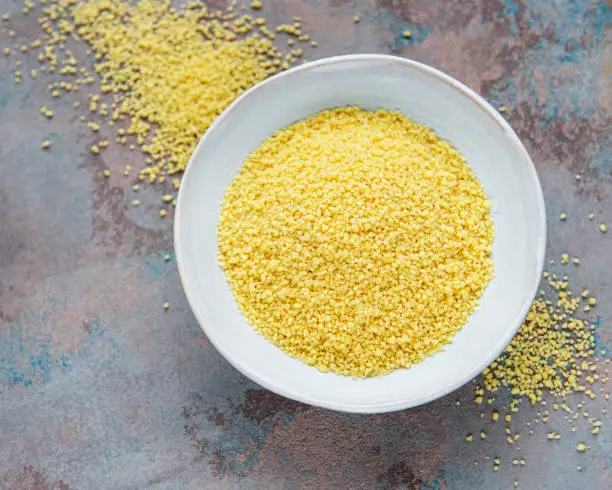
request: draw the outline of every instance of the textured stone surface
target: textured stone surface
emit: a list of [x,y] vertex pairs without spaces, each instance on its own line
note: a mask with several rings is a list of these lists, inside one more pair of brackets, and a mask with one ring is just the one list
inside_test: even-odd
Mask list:
[[[203,336],[183,297],[174,261],[164,262],[163,255],[171,252],[171,220],[156,217],[161,189],[147,188],[140,196],[143,206],[132,208],[131,180],[120,175],[125,163],[143,164],[141,155],[113,145],[97,158],[86,151],[94,139],[71,106],[75,100],[85,101],[86,91],[50,104],[45,77],[13,85],[14,59],[0,56],[0,488],[35,489],[129,488],[290,489],[485,489],[510,488],[517,478],[522,489],[612,489],[612,430],[601,411],[607,403],[600,397],[591,412],[605,420],[599,437],[590,436],[588,424],[578,424],[574,433],[558,413],[530,436],[522,428],[521,451],[506,443],[502,424],[480,419],[481,407],[472,403],[472,387],[468,385],[441,400],[413,410],[374,416],[338,414],[286,400],[258,387],[229,366]],[[571,271],[573,289],[587,287],[600,298],[598,348],[611,348],[612,278],[609,267],[612,234],[600,235],[585,217],[592,212],[612,226],[612,12],[603,0],[385,0],[375,1],[267,0],[262,13],[272,21],[286,21],[299,14],[319,47],[307,50],[308,59],[342,53],[383,52],[414,58],[441,69],[471,86],[495,105],[508,107],[506,115],[532,155],[542,181],[549,214],[549,257],[568,252],[581,258],[581,266]],[[12,12],[15,39],[0,24],[0,47],[32,41],[39,34],[35,12],[23,17],[20,2],[0,0],[0,13]],[[463,435],[485,428],[488,439],[467,445]],[[534,417],[529,406],[513,417],[517,427]],[[40,117],[39,107],[46,104],[57,113],[51,122]],[[494,473],[486,456],[502,458],[501,470]],[[574,447],[582,439],[592,448],[579,456]],[[553,429],[564,436],[550,443],[545,434]],[[40,142],[51,137],[53,149],[43,153]],[[512,466],[512,458],[525,458],[526,467]],[[566,224],[557,220],[561,210],[570,215]],[[101,175],[105,166],[114,170],[109,180]],[[408,41],[401,34],[407,28],[414,34]],[[170,301],[170,311],[163,312],[163,301]],[[502,406],[503,395],[493,405]]]

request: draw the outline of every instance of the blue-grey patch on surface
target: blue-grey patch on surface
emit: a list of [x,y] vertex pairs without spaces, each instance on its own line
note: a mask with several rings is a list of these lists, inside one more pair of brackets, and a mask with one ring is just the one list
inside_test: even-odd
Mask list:
[[40,334],[35,334],[24,330],[21,324],[12,324],[4,331],[0,331],[0,385],[5,383],[9,385],[21,384],[27,386],[37,383],[49,383],[56,374],[65,374],[69,371],[74,358],[88,356],[93,342],[103,335],[103,326],[99,320],[95,319],[87,323],[87,335],[84,342],[76,349],[71,351],[56,353],[52,347],[51,339]]
[[520,10],[521,6],[519,0],[505,0],[504,3],[505,7],[503,12],[503,16],[510,19],[510,30],[511,34],[516,35],[520,35],[520,30],[518,26],[516,17]]
[[595,161],[599,162],[599,166],[603,169],[610,169],[612,166],[612,146],[608,147],[600,150],[598,157]]
[[[395,38],[389,45],[392,50],[398,51],[409,45],[420,45],[429,36],[430,30],[424,25],[420,25],[409,23],[399,20],[396,16],[389,12],[381,9],[374,13],[375,19],[382,25],[388,27],[391,32],[395,33]],[[407,39],[403,34],[408,30],[412,35]]]
[[[169,254],[162,252],[155,252],[147,256],[144,261],[145,267],[143,271],[139,271],[138,274],[139,279],[144,279],[148,280],[161,278],[165,277],[169,274],[176,271],[175,267],[172,263],[174,258],[174,254]],[[169,255],[169,259],[166,261],[166,255]]]
[[[609,29],[612,24],[612,10],[603,1],[575,0],[570,2],[557,0],[549,2],[524,0],[520,6],[515,0],[507,0],[505,14],[517,28],[543,33],[535,44],[526,50],[516,71],[492,86],[489,96],[501,104],[511,105],[519,99],[540,115],[539,124],[540,128],[549,128],[552,121],[566,122],[576,116],[583,118],[589,117],[601,107],[599,95],[611,90],[600,75],[605,62],[603,48],[609,36]],[[519,11],[522,17],[521,25],[516,23]]]

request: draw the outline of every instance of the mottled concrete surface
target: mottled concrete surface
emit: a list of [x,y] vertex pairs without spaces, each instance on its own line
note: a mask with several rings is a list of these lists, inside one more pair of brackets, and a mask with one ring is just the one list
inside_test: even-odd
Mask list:
[[[86,151],[93,139],[71,104],[85,100],[85,91],[51,103],[46,90],[47,76],[13,85],[14,59],[0,56],[0,487],[9,489],[194,488],[217,489],[511,489],[515,478],[526,489],[612,489],[612,429],[602,396],[589,409],[605,422],[599,437],[592,436],[588,424],[578,423],[576,432],[555,412],[547,426],[536,426],[531,437],[523,426],[536,409],[525,408],[512,419],[523,434],[520,445],[507,445],[503,425],[490,423],[490,405],[483,409],[472,402],[472,386],[466,386],[441,400],[413,410],[374,416],[344,415],[291,402],[260,388],[234,370],[211,346],[191,314],[180,287],[174,261],[164,262],[163,255],[171,251],[171,220],[156,217],[162,189],[150,188],[141,193],[142,207],[132,208],[131,182],[119,172],[126,163],[142,164],[142,156],[115,145],[98,158]],[[533,156],[545,192],[549,217],[549,257],[571,252],[583,260],[570,276],[573,289],[587,287],[600,298],[598,349],[612,348],[612,275],[609,270],[612,234],[601,235],[586,217],[590,211],[612,228],[612,8],[603,0],[394,0],[344,2],[340,0],[264,0],[263,14],[272,21],[286,21],[299,14],[319,47],[307,51],[308,59],[352,51],[393,53],[426,62],[460,79],[496,105],[508,107],[507,117]],[[0,24],[0,46],[18,45],[39,35],[35,13],[21,15],[21,2],[0,0],[0,12],[12,12],[16,38],[8,38],[6,26]],[[488,438],[468,445],[463,435],[486,429]],[[56,112],[52,123],[40,117],[39,108],[45,104]],[[575,445],[581,439],[592,446],[585,454],[576,454]],[[502,458],[500,472],[494,472],[487,456]],[[545,434],[552,430],[563,433],[560,441],[548,442]],[[48,137],[54,141],[51,151],[40,151],[40,142]],[[568,223],[558,222],[561,210],[569,212]],[[525,458],[525,467],[513,466],[512,458]],[[115,170],[109,180],[101,174],[106,166]],[[401,37],[405,28],[414,32],[411,41]],[[505,397],[500,395],[492,406],[501,408]],[[361,15],[360,24],[352,24],[353,15]],[[171,305],[167,313],[161,307],[166,299]]]

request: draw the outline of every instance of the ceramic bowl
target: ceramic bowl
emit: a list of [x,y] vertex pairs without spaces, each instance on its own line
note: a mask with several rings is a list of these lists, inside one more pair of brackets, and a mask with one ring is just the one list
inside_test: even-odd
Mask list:
[[[175,249],[181,280],[190,305],[200,325],[214,346],[234,367],[257,383],[283,396],[306,403],[340,411],[371,413],[405,409],[437,399],[470,381],[499,355],[515,334],[529,309],[541,277],[545,251],[546,227],[543,195],[534,166],[525,148],[503,117],[479,95],[451,77],[423,64],[407,59],[382,55],[346,55],[307,63],[274,76],[248,90],[230,105],[210,127],[195,149],[182,180],[175,215]],[[218,262],[217,229],[221,203],[227,188],[248,155],[277,130],[325,109],[356,104],[366,109],[398,110],[410,118],[431,127],[441,137],[448,140],[464,155],[483,186],[491,202],[496,234],[493,247],[494,277],[484,292],[479,308],[446,348],[409,369],[401,369],[380,377],[357,379],[320,371],[289,356],[256,332],[239,311]]]

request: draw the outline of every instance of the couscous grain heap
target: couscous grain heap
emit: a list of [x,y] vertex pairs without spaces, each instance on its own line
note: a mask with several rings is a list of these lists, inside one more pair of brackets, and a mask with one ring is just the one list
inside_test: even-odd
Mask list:
[[545,393],[559,397],[564,397],[575,392],[591,393],[590,386],[598,379],[597,368],[594,358],[595,338],[593,324],[578,316],[581,305],[588,305],[590,300],[588,291],[583,295],[574,296],[567,288],[568,280],[567,276],[559,277],[555,274],[544,273],[545,278],[556,295],[554,299],[536,298],[523,324],[503,355],[491,364],[484,372],[484,387],[490,392],[494,392],[504,385],[513,395],[527,398],[532,404],[540,401]]
[[[564,419],[570,432],[576,432],[578,422],[590,424],[592,436],[597,436],[602,426],[601,417],[587,410],[588,403],[593,402],[599,394],[605,400],[610,399],[606,389],[609,379],[609,370],[602,365],[611,361],[598,359],[598,354],[605,356],[608,351],[604,348],[597,352],[597,333],[598,317],[587,319],[583,315],[597,305],[597,301],[590,291],[585,289],[579,294],[574,294],[569,290],[569,276],[546,271],[543,275],[544,285],[517,334],[501,356],[485,370],[480,380],[475,380],[474,401],[479,405],[503,403],[502,409],[506,410],[505,421],[506,442],[520,452],[519,429],[511,426],[513,420],[511,413],[518,412],[526,399],[534,407],[531,412],[533,419],[526,423],[528,436],[536,435],[535,427],[539,424],[558,424],[560,416]],[[561,439],[562,433],[554,431],[546,434],[547,440],[554,441]],[[492,409],[491,419],[494,423],[500,418],[499,411]],[[503,396],[496,402],[496,394],[501,391]],[[554,412],[559,412],[554,421],[550,418]],[[607,409],[603,408],[600,413],[605,417]],[[511,395],[510,399],[503,395],[504,391]],[[568,264],[562,260],[561,265]]]
[[[176,9],[169,0],[141,0],[137,2],[118,0],[61,0],[42,6],[40,23],[45,34],[30,45],[41,66],[39,72],[61,75],[65,80],[49,83],[49,90],[54,100],[84,88],[89,88],[89,117],[102,116],[117,132],[117,142],[135,149],[137,143],[148,156],[145,167],[138,173],[141,180],[163,183],[167,174],[179,174],[184,168],[198,140],[218,115],[242,92],[274,73],[290,67],[302,53],[302,49],[295,49],[289,53],[283,53],[272,43],[276,35],[263,18],[256,19],[240,12],[235,2],[223,10],[210,10],[200,0],[192,0]],[[85,41],[95,65],[96,78],[86,67],[81,67],[74,51],[67,48],[70,43]],[[295,23],[295,31],[282,33],[300,42],[310,39],[301,30],[301,24]],[[91,152],[98,155],[108,145],[104,139],[91,145]],[[100,131],[99,123],[89,122],[88,126],[95,134]],[[21,83],[21,72],[15,71],[15,82]],[[260,1],[250,4],[253,9],[262,8]],[[177,189],[179,181],[176,177],[171,183]],[[94,87],[99,79],[100,94]],[[5,48],[5,54],[10,56],[10,48]]]
[[381,375],[402,367],[408,367],[443,348],[466,322],[493,273],[491,254],[494,231],[488,200],[476,178],[459,152],[429,129],[395,112],[382,111],[369,112],[353,106],[324,111],[276,133],[251,154],[227,191],[219,224],[219,254],[234,296],[249,322],[263,335],[286,352],[321,370],[359,377]]

